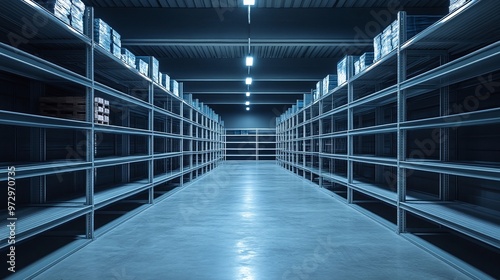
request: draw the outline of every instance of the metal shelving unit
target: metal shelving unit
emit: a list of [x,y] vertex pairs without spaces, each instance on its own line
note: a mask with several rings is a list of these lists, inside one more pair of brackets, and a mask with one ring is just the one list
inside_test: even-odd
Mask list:
[[[284,168],[329,190],[340,199],[456,267],[473,278],[482,279],[499,278],[494,261],[500,249],[500,188],[500,153],[496,144],[500,138],[500,100],[497,93],[500,76],[500,5],[492,1],[479,0],[470,2],[458,10],[445,16],[412,38],[406,38],[406,12],[398,13],[400,44],[398,48],[356,75],[348,67],[348,81],[301,109],[277,119],[277,162]],[[447,245],[447,239],[456,243]],[[476,254],[476,262],[470,256]]]
[[[197,107],[183,99],[180,83],[180,98],[167,91],[148,77],[143,75],[93,42],[93,8],[87,8],[85,14],[85,30],[83,35],[64,23],[33,1],[21,0],[4,2],[0,17],[0,79],[1,84],[0,127],[8,137],[2,137],[0,183],[7,185],[7,166],[16,166],[16,253],[31,255],[32,244],[47,244],[37,249],[38,260],[17,260],[15,277],[31,278],[100,235],[218,166],[223,159],[223,125],[217,115]],[[47,96],[60,96],[84,98],[85,120],[45,116],[39,111],[38,98]],[[100,97],[110,102],[110,125],[94,123],[94,97]],[[26,38],[23,19],[31,20],[38,31]],[[8,250],[8,227],[1,227],[3,253]],[[46,240],[55,235],[69,243],[59,246],[51,246]],[[8,211],[5,207],[1,217],[6,220]],[[5,269],[1,275],[3,279],[10,277]],[[7,200],[7,190],[0,195]],[[13,42],[12,38],[22,39]]]
[[272,128],[226,128],[224,136],[224,155],[226,160],[276,160],[276,130]]

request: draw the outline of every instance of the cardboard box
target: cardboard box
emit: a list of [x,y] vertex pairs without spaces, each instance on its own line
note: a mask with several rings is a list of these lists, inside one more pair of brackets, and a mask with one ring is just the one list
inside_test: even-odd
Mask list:
[[140,73],[146,76],[148,76],[149,65],[145,61],[141,59],[136,57],[136,68],[139,72]]
[[121,59],[121,47],[120,47],[117,45],[113,43],[111,49],[111,53],[112,51],[113,55],[119,59]]
[[326,95],[327,94],[332,90],[337,87],[338,84],[337,81],[338,78],[336,74],[328,74],[323,80],[322,91],[322,95]]
[[337,67],[337,75],[338,85],[340,85],[346,82],[347,80],[347,56],[346,56],[338,62]]
[[170,79],[169,75],[160,72],[160,83],[166,90],[170,91]]
[[111,51],[111,27],[101,19],[97,18],[95,19],[94,20],[94,41],[99,45],[108,51]]
[[159,83],[159,63],[157,59],[153,56],[136,56],[136,59],[141,59],[149,63],[151,59],[152,61],[152,65],[149,66],[152,67],[152,73],[150,77],[154,82]]
[[179,89],[178,82],[174,80],[171,80],[171,91],[175,96],[179,96]]
[[121,48],[121,35],[114,29],[112,29],[111,32],[111,39],[112,43],[116,45]]
[[71,4],[83,13],[85,10],[85,3],[84,5],[83,1],[79,0],[71,0]]
[[372,64],[373,64],[374,58],[374,53],[372,52],[366,52],[359,58],[360,66],[361,71],[362,71],[368,67]]
[[134,54],[129,51],[129,50],[125,48],[121,48],[121,57],[122,61],[123,61],[130,66],[135,67],[136,67],[136,58]]
[[380,60],[382,56],[381,55],[381,51],[382,47],[381,42],[381,34],[375,36],[373,46],[374,44],[374,62]]
[[354,62],[354,75],[356,75],[361,72],[360,61],[361,60],[357,59]]

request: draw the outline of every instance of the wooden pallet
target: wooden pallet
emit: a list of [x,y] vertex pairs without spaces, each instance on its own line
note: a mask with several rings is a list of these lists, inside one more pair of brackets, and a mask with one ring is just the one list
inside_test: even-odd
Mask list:
[[[86,121],[86,101],[84,97],[76,96],[65,96],[63,97],[42,97],[39,99],[40,105],[40,112],[42,115],[67,119]],[[94,100],[94,122],[98,124],[109,124],[109,120],[110,110],[109,101],[102,98],[96,97]]]

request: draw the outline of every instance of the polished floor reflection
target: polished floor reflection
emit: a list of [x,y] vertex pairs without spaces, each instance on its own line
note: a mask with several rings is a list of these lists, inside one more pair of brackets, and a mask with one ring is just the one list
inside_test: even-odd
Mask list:
[[382,226],[281,168],[273,162],[229,161],[188,187],[129,220],[45,272],[35,279],[204,279],[224,280],[323,279],[468,279],[464,275]]

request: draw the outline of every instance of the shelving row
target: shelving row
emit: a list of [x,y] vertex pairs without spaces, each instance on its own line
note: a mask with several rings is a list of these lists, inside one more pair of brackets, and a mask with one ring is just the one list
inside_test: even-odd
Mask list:
[[[217,167],[223,159],[223,127],[219,117],[195,107],[151,80],[151,70],[146,77],[94,43],[93,34],[93,9],[89,7],[85,12],[85,29],[83,34],[63,22],[33,1],[6,1],[0,13],[0,36],[0,127],[5,135],[1,138],[0,184],[7,186],[0,195],[6,202],[9,196],[15,196],[15,207],[8,210],[6,203],[0,216],[6,222],[8,217],[15,218],[15,275],[4,268],[0,277],[31,278],[125,220],[178,190],[193,180]],[[109,124],[94,122],[94,98],[102,98],[109,101]],[[57,107],[60,113],[57,117],[44,115],[39,102],[41,97],[64,97],[60,103],[49,105]],[[13,249],[8,241],[12,234],[5,225],[0,231],[2,254],[6,255]],[[10,181],[15,181],[15,191],[8,193],[7,187]],[[84,120],[71,119],[76,113],[84,115]],[[27,28],[37,28],[33,32],[27,33]],[[9,173],[10,166],[15,172]]]
[[277,159],[279,164],[290,171],[316,183],[333,195],[416,243],[474,278],[488,279],[500,277],[494,261],[500,249],[500,151],[497,144],[500,139],[500,97],[498,93],[500,81],[500,14],[500,6],[492,1],[472,1],[456,11],[444,16],[433,25],[411,38],[405,38],[406,12],[398,12],[399,47],[355,76],[353,68],[353,57],[348,56],[348,80],[304,108],[277,119]]
[[225,160],[276,160],[276,130],[273,128],[225,128],[224,136],[224,154]]

